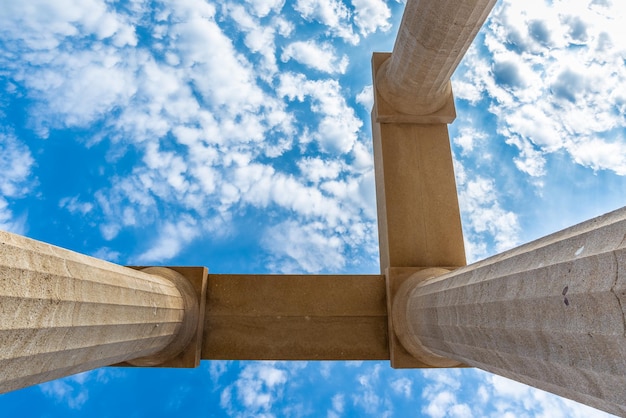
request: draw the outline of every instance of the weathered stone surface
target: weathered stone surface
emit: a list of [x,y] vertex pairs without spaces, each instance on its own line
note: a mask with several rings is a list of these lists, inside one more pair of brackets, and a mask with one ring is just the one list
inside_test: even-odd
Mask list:
[[[557,394],[621,416],[626,415],[626,332],[624,302],[626,291],[626,208],[624,208],[483,261],[414,285],[405,304],[397,306],[404,312],[393,312],[394,318],[404,318],[407,322],[398,327],[404,336],[409,334],[413,337],[406,347],[409,351],[416,345],[437,355],[462,362]],[[412,350],[416,356],[422,356],[421,350]]]
[[495,4],[497,0],[408,0],[391,57],[381,66],[377,76],[376,84],[378,91],[387,102],[399,112],[411,115],[426,115],[437,111],[445,105],[451,94],[449,81],[453,73]]
[[202,348],[202,359],[265,360],[380,360],[389,358],[387,342],[387,317],[384,276],[377,275],[232,275],[210,274],[209,278],[207,307]]
[[0,348],[0,392],[5,392],[75,373],[136,358],[157,355],[165,350],[178,338],[188,338],[180,333],[194,317],[186,314],[186,303],[179,288],[168,279],[123,267],[9,233],[0,231]]
[[442,266],[457,267],[465,265],[465,254],[454,172],[447,127],[445,124],[385,124],[373,122],[373,131],[381,272],[390,267],[431,267]]

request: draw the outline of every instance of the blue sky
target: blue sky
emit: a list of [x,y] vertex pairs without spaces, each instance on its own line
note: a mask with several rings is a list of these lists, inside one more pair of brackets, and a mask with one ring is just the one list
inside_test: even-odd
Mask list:
[[[372,105],[370,61],[372,51],[391,51],[404,3],[378,0],[123,0],[32,0],[23,2],[0,0],[0,228],[122,264],[206,265],[213,273],[378,273],[377,231],[369,114]],[[626,38],[621,35],[626,16],[626,5],[616,0],[511,0],[499,2],[453,79],[458,117],[450,129],[468,258],[473,261],[626,205]],[[206,416],[274,416],[577,417],[604,416],[600,412],[477,370],[395,371],[384,362],[319,363],[204,362],[197,370],[101,369],[0,396],[0,409],[8,416],[168,416],[194,412]]]

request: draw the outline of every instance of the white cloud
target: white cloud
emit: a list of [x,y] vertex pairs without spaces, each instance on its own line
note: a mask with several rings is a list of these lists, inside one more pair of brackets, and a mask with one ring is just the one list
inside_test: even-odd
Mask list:
[[166,222],[158,228],[158,236],[149,249],[146,250],[137,257],[137,264],[161,262],[172,258],[179,254],[186,244],[198,237],[200,231],[195,220],[187,216],[183,216],[176,222]]
[[332,404],[334,411],[340,414],[343,413],[345,405],[345,398],[343,394],[337,394],[333,396],[332,400]]
[[16,219],[12,211],[9,206],[9,202],[1,196],[0,198],[0,230],[21,234],[25,233],[26,227],[26,219],[23,217]]
[[72,409],[79,409],[88,401],[88,392],[75,387],[67,383],[67,380],[56,380],[39,385],[41,390],[46,396],[57,398],[57,402],[64,402]]
[[16,233],[24,233],[26,228],[26,221],[25,216],[20,216],[16,218],[11,208],[11,202],[17,199],[24,198],[34,185],[35,181],[31,179],[31,173],[34,167],[35,163],[29,149],[14,136],[0,133],[0,229],[3,230]]
[[118,251],[111,250],[110,248],[104,247],[92,253],[91,252],[91,256],[100,259],[106,260],[110,262],[115,262],[113,263],[119,262],[122,254]]
[[355,10],[354,22],[363,36],[373,33],[380,29],[386,31],[390,29],[391,25],[389,21],[391,17],[391,12],[387,5],[381,0],[351,0],[353,6]]
[[353,395],[353,400],[354,404],[363,408],[366,414],[371,415],[384,416],[385,403],[384,394],[377,390],[381,365],[377,363],[373,368],[364,370],[364,373],[357,376],[357,380],[359,384],[357,394]]
[[412,380],[405,377],[390,381],[390,386],[394,392],[407,398],[411,398],[412,388]]
[[[496,185],[496,180],[476,173],[474,169],[463,165],[455,159],[454,163],[459,203],[462,220],[467,261],[471,263],[491,255],[493,251],[501,252],[516,246],[520,240],[519,234],[521,230],[518,217],[516,213],[503,207],[501,201],[504,197]],[[460,138],[465,150],[471,149],[474,154],[480,154],[490,164],[490,156],[482,155],[483,146],[474,148],[474,141],[470,147],[469,139],[462,139],[467,135],[472,135],[476,138],[480,138],[481,134],[472,130],[462,132]],[[473,164],[481,164],[481,159],[475,159]],[[502,178],[505,173],[501,173]]]
[[519,225],[515,213],[503,209],[497,199],[495,192],[495,183],[491,180],[479,176],[465,183],[460,185],[459,202],[461,209],[468,221],[468,229],[470,229],[470,238],[472,233],[482,234],[486,233],[495,240],[495,248],[497,252],[501,252],[507,249],[514,247],[518,242]]
[[[233,5],[229,7],[230,15],[245,34],[244,43],[253,53],[259,53],[262,57],[262,67],[267,74],[263,75],[267,78],[273,76],[278,70],[276,62],[276,57],[275,34],[276,30],[274,25],[264,25],[256,18],[250,15],[244,7],[237,5]],[[262,8],[264,4],[270,6],[270,3],[260,2],[254,2]],[[279,28],[278,33],[284,33],[285,28],[280,29],[280,24],[278,24]],[[262,9],[264,13],[266,9]],[[268,8],[267,13],[270,13]]]
[[275,416],[270,412],[275,401],[281,399],[283,392],[282,388],[287,383],[288,375],[287,371],[274,362],[258,362],[254,363],[245,364],[237,380],[222,391],[220,406],[232,415],[235,415],[235,401],[239,402],[239,406],[243,407],[242,416]]
[[[254,110],[263,104],[263,93],[255,82],[254,72],[249,63],[235,51],[231,41],[222,31],[212,18],[201,17],[196,15],[186,21],[174,25],[171,30],[171,34],[176,40],[176,45],[181,55],[183,65],[187,68],[192,82],[204,99],[221,107],[228,111],[237,113],[241,110]],[[214,59],[219,56],[219,60]]]
[[371,111],[374,103],[373,89],[373,85],[367,85],[357,94],[356,99],[357,103],[361,104],[369,113]]
[[29,149],[14,136],[0,133],[0,171],[2,174],[0,177],[0,194],[5,197],[10,198],[19,198],[24,196],[29,191],[31,183],[29,180],[31,172],[35,163]]
[[282,97],[303,101],[306,96],[312,98],[311,110],[322,117],[313,136],[319,145],[322,151],[332,154],[349,152],[357,140],[359,131],[363,124],[356,116],[353,108],[347,105],[345,98],[341,95],[341,88],[335,80],[326,80],[312,81],[307,79],[301,74],[288,73],[281,75],[278,92]]
[[604,169],[609,167],[617,174],[622,176],[626,175],[626,140],[622,135],[617,135],[611,142],[597,138],[591,138],[575,147],[570,151],[574,160],[578,163],[590,167],[595,170]]
[[346,262],[342,249],[344,244],[337,235],[330,233],[322,223],[303,224],[292,221],[287,221],[267,229],[262,240],[262,244],[277,260],[269,265],[271,271],[289,274],[298,272],[317,273],[323,270],[340,271],[344,266]]
[[24,7],[18,3],[10,2],[3,5],[3,11],[0,15],[0,31],[24,42],[28,47],[36,49],[55,49],[65,37],[77,35],[83,33],[96,36],[99,40],[112,38],[116,46],[120,47],[127,44],[134,46],[137,42],[134,30],[123,17],[111,10],[106,3],[96,0],[62,0],[51,2],[44,0],[34,0],[29,3],[29,7]]
[[578,403],[478,369],[435,369],[422,371],[424,378],[422,396],[427,403],[422,411],[430,417],[466,417],[470,416],[517,417],[549,417],[554,418],[577,417],[609,417],[610,415]]
[[314,41],[300,41],[292,42],[284,48],[281,58],[284,62],[288,61],[292,59],[313,69],[328,73],[345,73],[349,62],[347,56],[343,55],[340,59],[336,54],[334,48],[328,43],[319,44]]
[[71,409],[81,409],[84,404],[89,400],[89,392],[88,387],[95,382],[102,383],[107,383],[111,377],[119,374],[120,372],[101,369],[80,373],[50,382],[43,383],[38,386],[41,391],[45,396],[53,399],[58,403],[62,403]]
[[73,214],[79,213],[82,215],[89,213],[94,207],[92,203],[88,202],[81,202],[77,195],[72,197],[68,197],[64,198],[59,201],[59,207],[67,209],[71,213],[75,213]]
[[560,418],[571,417],[610,417],[611,415],[572,401],[500,376],[490,374],[476,369],[473,373],[483,382],[485,390],[489,393],[489,404],[495,405],[500,413],[515,416],[523,415]]
[[[264,245],[276,270],[330,270],[359,262],[363,249],[369,258],[375,251],[375,235],[371,152],[359,138],[363,124],[345,98],[337,80],[311,80],[292,74],[278,80],[277,90],[266,88],[275,70],[275,34],[288,35],[294,24],[273,14],[283,6],[281,2],[264,5],[257,3],[247,10],[240,6],[224,5],[219,19],[232,18],[248,49],[238,50],[217,20],[215,6],[196,0],[162,3],[156,17],[162,24],[153,29],[153,46],[143,44],[134,49],[122,48],[104,39],[95,38],[80,30],[55,37],[60,48],[15,60],[10,67],[17,83],[29,91],[38,111],[31,114],[43,136],[50,129],[97,124],[103,127],[84,143],[90,145],[103,141],[110,150],[106,164],[113,166],[129,154],[138,156],[130,166],[124,164],[109,177],[110,186],[89,194],[63,198],[58,204],[72,213],[87,214],[96,221],[107,248],[112,248],[122,232],[133,231],[142,246],[128,258],[144,262],[172,259],[199,236],[208,232],[228,235],[233,214],[244,210],[272,208],[281,221],[268,223],[264,238],[278,232],[301,239],[295,250]],[[273,159],[291,150],[295,143],[302,147],[293,164],[300,172],[272,169]],[[130,6],[123,11],[136,10],[137,15],[119,15],[119,21],[136,22],[147,18],[143,5]],[[314,117],[298,120],[300,115],[290,108],[296,98],[312,111]],[[347,60],[335,55],[333,71],[344,71]],[[70,51],[75,39],[90,47],[84,51]],[[2,223],[7,223],[8,203],[4,202]],[[326,43],[317,44],[318,52],[331,51]],[[348,28],[349,13],[337,21]],[[320,151],[326,154],[325,165],[315,155]],[[314,7],[310,19],[327,6]],[[27,61],[38,64],[36,69],[28,68]],[[265,72],[259,71],[258,62],[265,63]],[[337,256],[322,256],[332,250]],[[116,256],[103,250],[102,256]],[[291,42],[293,52],[299,44]],[[261,18],[272,25],[261,24]]]
[[[623,133],[626,123],[622,116],[625,102],[623,92],[626,85],[626,68],[623,63],[626,46],[619,27],[626,15],[623,5],[613,4],[610,10],[587,0],[545,2],[541,0],[535,0],[528,2],[504,2],[496,6],[484,30],[484,47],[472,47],[457,75],[455,89],[457,96],[473,103],[485,98],[492,100],[489,110],[498,117],[498,132],[520,151],[515,161],[517,168],[532,177],[546,176],[545,164],[547,155],[557,152],[565,152],[574,162],[594,170],[610,170],[621,176],[626,173],[626,162],[623,158],[626,137]],[[542,185],[543,181],[535,181],[535,185]]]
[[[458,134],[452,138],[454,143],[461,148],[462,155],[467,155],[474,151],[474,148],[477,141],[484,141],[487,137],[485,133],[473,128],[469,127],[464,127]],[[467,124],[471,126],[471,121]]]
[[311,20],[315,20],[327,26],[331,34],[338,36],[350,43],[356,45],[359,41],[359,37],[353,32],[352,27],[349,21],[350,13],[347,7],[341,1],[335,0],[298,0],[294,6],[304,19]]
[[209,372],[211,377],[212,383],[214,387],[218,387],[218,383],[220,378],[226,373],[230,364],[232,364],[232,361],[220,360],[213,360],[208,362],[209,368]]
[[279,13],[283,6],[285,2],[284,0],[245,0],[253,8],[255,15],[259,17],[263,17],[267,16],[270,12]]
[[33,57],[33,64],[46,64],[38,68],[21,69],[17,79],[23,82],[30,91],[31,96],[40,100],[37,119],[43,120],[42,136],[47,136],[45,125],[49,124],[55,127],[83,127],[100,119],[111,112],[114,108],[126,106],[136,90],[133,71],[115,49],[110,47],[102,47],[92,51],[70,52],[54,51],[53,63],[36,62],[49,59],[46,55]]
[[448,415],[452,408],[456,404],[457,400],[454,394],[448,391],[442,391],[433,396],[429,401],[428,405],[421,410],[432,418],[442,418],[448,416]]
[[514,158],[515,166],[521,171],[533,177],[540,177],[545,175],[546,171],[545,167],[546,161],[544,154],[536,149],[536,146],[531,142],[522,138],[512,135],[507,139],[506,143],[513,145],[520,150],[519,156]]
[[316,184],[320,182],[320,180],[333,180],[338,177],[342,170],[342,165],[337,161],[332,160],[328,161],[317,157],[307,157],[297,163],[299,169],[305,178]]
[[461,373],[459,369],[448,369],[444,370],[436,369],[425,369],[420,371],[424,378],[432,380],[434,385],[427,388],[429,392],[435,393],[446,388],[453,391],[457,391],[460,387],[461,379],[460,381]]

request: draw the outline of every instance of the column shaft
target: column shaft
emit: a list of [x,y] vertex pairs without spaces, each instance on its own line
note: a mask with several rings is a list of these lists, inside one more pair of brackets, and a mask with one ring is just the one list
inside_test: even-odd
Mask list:
[[393,312],[396,332],[407,349],[425,361],[435,365],[443,358],[453,359],[557,394],[621,416],[626,416],[626,335],[626,208],[616,211],[472,265],[420,282],[417,276],[405,283],[394,302]]
[[[158,356],[178,344],[177,340],[186,338],[194,316],[185,313],[190,304],[186,289],[166,278],[120,266],[12,234],[0,231],[0,393],[39,383],[90,369],[148,356]],[[143,365],[152,362],[149,357],[137,363]]]
[[450,78],[486,19],[497,0],[408,0],[391,57],[378,74],[377,87],[381,95],[397,110],[404,113],[416,115],[430,114],[443,107],[451,92],[449,82]]

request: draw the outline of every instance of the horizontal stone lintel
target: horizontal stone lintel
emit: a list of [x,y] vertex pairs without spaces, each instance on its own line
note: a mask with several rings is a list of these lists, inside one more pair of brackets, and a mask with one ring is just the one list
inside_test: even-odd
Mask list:
[[385,280],[383,275],[258,275],[210,274],[208,281],[208,292],[202,351],[202,359],[258,360],[384,360],[389,358],[387,339],[387,316]]

